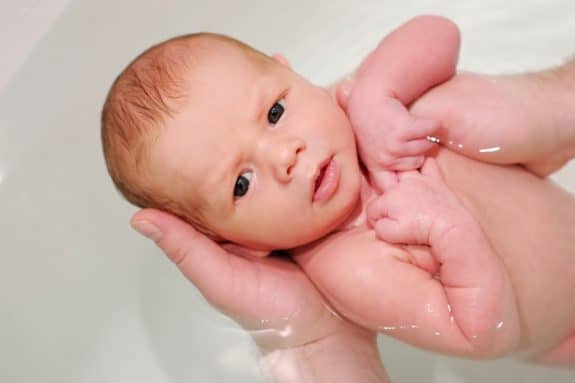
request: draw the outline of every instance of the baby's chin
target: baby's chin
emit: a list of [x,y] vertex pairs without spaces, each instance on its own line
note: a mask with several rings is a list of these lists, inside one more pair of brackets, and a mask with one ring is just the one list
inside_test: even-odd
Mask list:
[[322,214],[322,216],[308,217],[310,219],[302,219],[298,222],[289,223],[281,229],[275,228],[265,228],[258,234],[245,232],[237,238],[229,240],[246,248],[267,252],[289,250],[299,248],[321,240],[333,232],[343,230],[353,226],[357,226],[364,217],[362,213],[363,207],[361,195],[362,183],[361,172],[357,173],[357,179],[347,183],[346,189],[332,211],[319,211],[313,214]]
[[261,239],[254,239],[250,241],[238,241],[243,248],[249,249],[253,252],[267,252],[268,254],[272,252],[293,250],[310,244],[320,240],[324,238],[332,232],[336,231],[338,227],[343,223],[341,219],[320,227],[314,226],[309,226],[304,229],[306,230],[300,230],[296,233],[291,233],[281,238],[276,237],[271,242],[270,239],[271,235]]
[[333,220],[326,222],[320,227],[311,228],[308,232],[309,236],[288,248],[292,249],[305,246],[321,240],[332,233],[358,226],[363,221],[365,221],[360,194],[359,187],[355,199],[350,199],[349,203],[342,210],[340,215],[336,216]]

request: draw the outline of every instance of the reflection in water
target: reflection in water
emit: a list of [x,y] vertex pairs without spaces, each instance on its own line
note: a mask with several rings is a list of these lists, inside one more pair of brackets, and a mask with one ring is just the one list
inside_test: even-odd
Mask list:
[[390,326],[381,326],[378,331],[390,331],[399,330],[412,329],[416,329],[419,327],[415,324],[406,324],[408,325]]

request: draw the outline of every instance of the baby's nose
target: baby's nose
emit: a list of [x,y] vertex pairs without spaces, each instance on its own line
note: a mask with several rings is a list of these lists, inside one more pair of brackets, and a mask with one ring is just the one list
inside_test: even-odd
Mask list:
[[269,157],[274,175],[282,182],[287,182],[291,180],[293,175],[293,170],[297,164],[300,153],[305,149],[305,145],[304,141],[298,138],[285,138],[276,140],[274,145],[270,145]]

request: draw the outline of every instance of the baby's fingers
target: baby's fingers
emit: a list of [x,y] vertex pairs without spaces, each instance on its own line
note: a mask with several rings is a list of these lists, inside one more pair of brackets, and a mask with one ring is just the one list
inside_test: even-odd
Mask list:
[[417,156],[401,157],[396,159],[391,163],[389,167],[398,172],[403,172],[417,169],[421,167],[425,160],[425,158],[422,154]]
[[389,212],[388,211],[389,201],[388,203],[389,198],[387,194],[382,194],[384,195],[379,196],[375,199],[369,203],[366,209],[367,222],[370,227],[374,227],[377,222],[381,219],[388,216]]
[[394,144],[396,147],[392,149],[391,148],[388,150],[398,157],[405,156],[414,156],[423,155],[431,149],[438,145],[431,141],[429,141],[425,136],[424,138],[414,139],[410,141],[403,142],[399,142]]
[[431,157],[427,157],[420,170],[421,174],[432,179],[439,181],[443,181],[443,178],[440,170],[435,159]]
[[392,189],[397,185],[398,181],[398,177],[396,172],[391,170],[376,170],[371,173],[372,180],[379,192],[385,192]]
[[399,221],[394,220],[389,218],[383,218],[376,221],[373,227],[377,237],[382,240],[389,243],[398,244],[411,244],[413,241],[413,239],[409,229]]
[[440,127],[440,123],[438,121],[429,119],[416,119],[409,127],[409,128],[404,130],[402,136],[406,141],[417,139],[426,139],[426,137],[434,135]]
[[429,245],[429,239],[428,230],[421,223],[416,220],[411,221],[408,219],[403,219],[383,218],[376,221],[373,227],[377,237],[383,241],[396,244],[417,245]]

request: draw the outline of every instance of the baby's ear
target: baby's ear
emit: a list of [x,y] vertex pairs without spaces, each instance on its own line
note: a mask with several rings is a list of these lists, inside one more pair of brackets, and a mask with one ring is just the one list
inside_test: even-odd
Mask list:
[[252,249],[238,244],[227,242],[220,245],[229,252],[240,256],[257,257],[261,258],[269,255],[272,251],[262,250],[258,250]]
[[274,53],[272,56],[272,58],[281,64],[291,69],[291,67],[287,59],[283,54],[279,53]]

